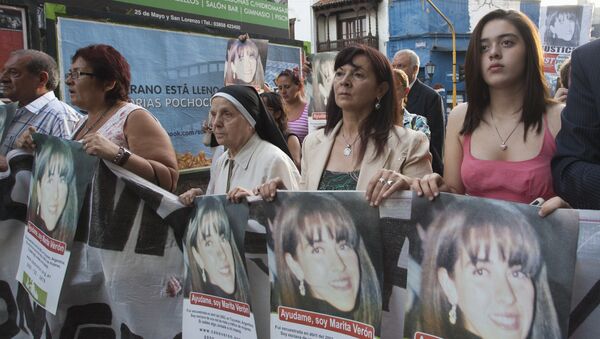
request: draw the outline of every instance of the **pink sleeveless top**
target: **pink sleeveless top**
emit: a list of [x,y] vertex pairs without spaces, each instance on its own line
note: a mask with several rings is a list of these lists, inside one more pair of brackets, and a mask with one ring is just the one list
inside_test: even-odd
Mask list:
[[292,121],[288,121],[288,128],[291,133],[296,135],[299,139],[301,144],[305,137],[308,133],[308,110],[309,104],[307,103],[304,108],[303,112],[301,114],[296,120]]
[[471,155],[471,135],[465,135],[463,145],[463,160],[461,166],[461,177],[467,195],[525,203],[529,203],[540,196],[547,200],[554,196],[550,162],[556,151],[555,141],[549,129],[544,115],[544,133],[542,149],[535,158],[522,161],[479,160]]

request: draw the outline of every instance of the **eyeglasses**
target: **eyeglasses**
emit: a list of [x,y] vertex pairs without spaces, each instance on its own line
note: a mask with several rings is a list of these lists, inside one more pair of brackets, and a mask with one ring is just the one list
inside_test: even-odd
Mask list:
[[66,73],[65,74],[65,79],[71,78],[72,80],[76,80],[80,78],[82,75],[95,76],[97,75],[94,73],[89,72],[85,72],[78,70],[70,70]]

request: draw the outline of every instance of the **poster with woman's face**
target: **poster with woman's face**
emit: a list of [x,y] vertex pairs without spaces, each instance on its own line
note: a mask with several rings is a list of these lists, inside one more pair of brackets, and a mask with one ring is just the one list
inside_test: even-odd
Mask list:
[[448,339],[457,338],[506,339],[567,338],[572,282],[574,273],[578,232],[578,214],[571,210],[557,210],[544,219],[538,215],[539,207],[489,199],[443,194],[433,202],[423,198],[413,198],[412,219],[406,224],[411,230],[409,267],[408,278],[404,336],[410,339],[425,334]]
[[254,86],[258,90],[262,89],[265,82],[265,74],[264,70],[266,64],[268,48],[268,40],[252,39],[249,38],[243,41],[236,39],[230,39],[227,45],[226,60],[224,74],[224,81],[226,86],[238,84]]
[[272,285],[271,300],[271,338],[279,338],[301,331],[308,337],[363,338],[375,338],[379,336],[382,304],[382,257],[378,210],[369,206],[364,199],[364,192],[321,193],[281,192],[277,196],[278,203],[270,204],[272,218],[268,222],[270,276]]
[[249,297],[250,289],[244,261],[244,240],[245,228],[248,218],[248,206],[244,204],[234,204],[227,201],[226,196],[205,196],[196,199],[194,208],[184,239],[184,256],[186,264],[186,277],[184,292],[183,338],[195,338],[206,333],[208,323],[218,322],[210,326],[209,333],[213,338],[230,338],[235,337],[256,338],[256,331]]
[[543,45],[547,46],[576,47],[583,43],[587,42],[586,35],[589,37],[589,27],[587,33],[582,34],[582,30],[584,6],[549,6],[541,9],[541,16],[545,15],[545,20],[542,21],[541,29]]
[[30,186],[30,192],[27,215],[27,227],[24,233],[17,275],[17,279],[36,302],[50,313],[56,314],[58,303],[72,248],[80,213],[88,186],[91,182],[98,164],[98,158],[84,153],[81,143],[37,133],[32,136],[35,143],[34,161]]
[[0,145],[4,140],[4,138],[8,129],[11,123],[17,108],[17,103],[11,103],[4,105],[0,105]]
[[36,145],[34,165],[32,176],[28,209],[28,221],[33,224],[48,236],[56,240],[66,243],[69,249],[75,233],[79,216],[87,187],[91,181],[99,158],[86,154],[82,147],[81,143],[41,134],[34,134],[33,138]]
[[325,112],[326,105],[330,94],[335,71],[334,67],[335,59],[337,52],[322,52],[314,55],[312,60],[313,70],[312,75],[314,108],[314,112]]

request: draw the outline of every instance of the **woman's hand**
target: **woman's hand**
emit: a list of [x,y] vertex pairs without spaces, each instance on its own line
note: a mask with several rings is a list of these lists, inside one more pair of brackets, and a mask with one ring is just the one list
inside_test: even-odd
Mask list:
[[166,289],[165,287],[165,292],[167,296],[171,297],[175,297],[182,292],[182,287],[180,282],[178,278],[174,276],[173,276],[168,279]]
[[112,142],[102,135],[96,132],[84,136],[80,141],[82,142],[84,150],[87,154],[97,156],[108,161],[112,161],[117,154],[119,150],[119,146]]
[[558,89],[557,90],[555,94],[553,98],[563,103],[566,103],[568,93],[568,89],[562,87]]
[[247,197],[253,195],[253,194],[254,193],[247,189],[238,186],[230,190],[227,194],[227,196],[228,200],[234,203],[239,203]]
[[368,184],[366,192],[366,200],[374,207],[378,206],[383,199],[387,198],[396,191],[410,189],[410,184],[412,179],[393,170],[381,169],[371,179]]
[[444,180],[440,175],[435,173],[425,175],[422,179],[414,179],[411,186],[411,189],[416,192],[418,196],[424,196],[431,200],[438,196],[440,192],[449,192],[451,191],[449,187]]
[[8,163],[6,157],[0,155],[0,172],[3,172],[7,170],[8,168]]
[[568,203],[558,196],[556,196],[546,201],[542,204],[540,209],[538,213],[541,217],[545,217],[553,212],[557,209],[562,208],[572,208]]
[[268,201],[273,201],[276,196],[277,189],[286,189],[285,185],[280,177],[278,177],[273,179],[269,180],[253,189],[253,194],[261,196],[263,200]]
[[196,197],[204,194],[203,190],[199,188],[193,188],[178,196],[178,198],[181,203],[187,206],[189,206],[193,204],[194,200]]
[[32,135],[36,132],[36,128],[32,126],[29,126],[28,128],[19,135],[15,143],[16,148],[21,148],[26,150],[32,153],[35,149],[35,144],[33,140]]

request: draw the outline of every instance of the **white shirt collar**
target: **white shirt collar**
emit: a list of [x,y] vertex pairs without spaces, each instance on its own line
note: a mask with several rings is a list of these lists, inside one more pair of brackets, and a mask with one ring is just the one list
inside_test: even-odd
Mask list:
[[417,80],[418,79],[416,75],[414,79],[409,85],[409,88],[412,88],[414,84]]
[[[255,144],[256,145],[262,140],[256,132],[253,135],[240,150],[234,157],[233,159],[236,163],[239,166],[245,170],[248,168],[252,156],[256,150]],[[230,155],[228,150],[227,158],[231,159]]]
[[34,114],[38,114],[48,103],[56,99],[55,95],[53,91],[48,91],[48,92],[41,96],[36,99],[24,107],[26,110]]

